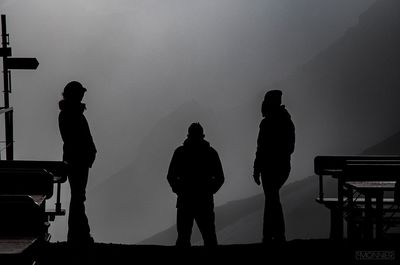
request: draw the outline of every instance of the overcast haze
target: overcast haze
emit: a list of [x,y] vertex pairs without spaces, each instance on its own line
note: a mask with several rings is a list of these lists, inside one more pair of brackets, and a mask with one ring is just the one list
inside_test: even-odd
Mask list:
[[[359,23],[359,16],[373,4],[374,0],[204,0],[163,0],[131,1],[79,0],[7,1],[1,0],[0,11],[6,15],[14,57],[37,57],[40,63],[37,71],[12,71],[13,91],[11,101],[15,111],[15,151],[17,159],[36,159],[57,160],[61,158],[62,145],[57,126],[58,106],[62,89],[68,81],[79,80],[89,89],[84,99],[88,108],[86,113],[98,151],[98,158],[91,173],[89,189],[96,196],[107,187],[113,187],[112,179],[123,178],[124,172],[143,173],[145,165],[157,168],[157,180],[165,178],[167,167],[174,149],[184,140],[189,122],[200,120],[205,128],[206,137],[219,151],[228,182],[217,198],[217,205],[261,192],[251,181],[252,162],[260,117],[260,106],[264,92],[279,83],[284,92],[284,102],[292,113],[299,133],[297,150],[293,158],[293,169],[290,181],[298,180],[311,175],[314,155],[322,153],[358,152],[398,131],[400,125],[387,126],[381,131],[376,130],[349,145],[338,144],[337,139],[330,141],[327,134],[313,135],[310,129],[314,125],[317,132],[328,132],[310,117],[306,128],[302,124],[310,113],[309,108],[315,103],[326,105],[313,93],[303,95],[309,90],[293,88],[292,74],[333,44]],[[158,220],[148,212],[149,225],[139,233],[120,240],[95,229],[95,237],[108,241],[138,242],[168,226],[174,221],[173,194],[165,200],[171,213],[163,220]],[[131,194],[122,195],[127,197],[141,194],[139,188],[152,184],[160,186],[161,192],[169,192],[166,182],[151,180],[135,175],[131,177],[141,184],[130,186]],[[58,221],[55,240],[65,240],[65,222]],[[88,208],[101,210],[102,206],[88,199]],[[156,133],[170,125],[174,130],[166,129],[165,140]],[[234,142],[252,143],[252,147],[232,146]],[[143,153],[157,147],[161,149],[151,156]],[[149,199],[142,201],[144,205],[157,204]],[[155,165],[143,157],[160,161]],[[135,212],[137,204],[125,210]],[[241,166],[236,161],[245,159]],[[108,191],[107,196],[117,191]],[[165,199],[160,194],[158,201]],[[297,100],[307,98],[307,102]],[[227,133],[234,135],[226,138]]]

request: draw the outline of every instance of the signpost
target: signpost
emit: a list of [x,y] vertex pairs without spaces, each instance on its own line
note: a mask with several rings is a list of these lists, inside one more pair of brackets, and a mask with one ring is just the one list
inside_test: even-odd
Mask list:
[[5,48],[0,48],[0,56],[11,56],[11,48],[9,47]]
[[6,59],[6,65],[8,69],[19,69],[34,70],[38,68],[39,63],[36,58],[12,58],[12,57]]
[[0,57],[3,57],[3,68],[4,90],[4,106],[0,108],[0,114],[4,113],[5,117],[6,156],[6,160],[13,160],[13,146],[14,142],[13,137],[13,108],[10,107],[9,100],[9,95],[11,92],[11,70],[16,69],[23,70],[21,69],[32,70],[37,69],[39,63],[36,58],[26,58],[12,57],[11,47],[8,47],[9,43],[9,34],[7,34],[6,25],[6,15],[1,15],[2,46],[0,48]]

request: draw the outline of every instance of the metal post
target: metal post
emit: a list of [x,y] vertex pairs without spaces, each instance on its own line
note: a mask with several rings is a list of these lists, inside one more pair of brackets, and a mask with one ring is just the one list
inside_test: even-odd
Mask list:
[[[5,113],[5,126],[6,148],[6,160],[13,160],[13,115],[11,111]],[[9,74],[9,70],[6,63],[7,59],[6,53],[3,57],[3,68],[4,90],[4,108],[9,108],[9,94],[10,90],[9,79],[10,78]],[[1,14],[2,42],[2,48],[5,50],[8,44],[8,36],[6,28],[6,16]]]
[[61,212],[61,184],[59,181],[57,184],[57,200],[55,205],[56,207],[56,214]]
[[319,198],[321,202],[324,200],[324,196],[323,185],[323,176],[321,175],[319,175]]
[[349,211],[347,217],[347,238],[350,239],[355,239],[355,234],[356,228],[354,220],[355,216],[355,212],[354,199],[353,197],[354,193],[353,189],[350,187],[348,187],[347,190],[347,210]]
[[383,204],[384,192],[382,191],[378,191],[376,195],[376,239],[382,239],[383,235],[383,217],[384,219],[383,212]]
[[343,239],[344,227],[344,222],[343,218],[344,218],[344,193],[343,189],[344,183],[344,177],[346,177],[342,174],[339,174],[338,177],[338,211],[339,217],[337,221],[338,221],[337,228],[338,237],[337,238],[341,240]]

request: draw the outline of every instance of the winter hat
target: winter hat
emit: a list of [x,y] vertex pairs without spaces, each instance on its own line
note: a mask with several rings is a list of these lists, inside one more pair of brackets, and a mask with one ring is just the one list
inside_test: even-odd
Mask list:
[[204,132],[202,126],[197,122],[198,123],[193,123],[189,126],[188,131],[188,137],[197,138],[204,138]]
[[282,91],[280,90],[269,90],[265,95],[264,99],[265,103],[271,106],[277,107],[281,105],[282,99],[281,101],[282,95]]
[[85,92],[88,90],[82,86],[84,85],[77,81],[71,81],[66,85],[62,94],[65,100],[66,99],[70,99],[75,97],[77,93]]

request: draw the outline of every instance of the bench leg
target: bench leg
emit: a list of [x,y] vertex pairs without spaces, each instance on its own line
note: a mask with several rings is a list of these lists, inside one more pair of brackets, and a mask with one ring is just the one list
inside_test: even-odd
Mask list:
[[372,206],[371,197],[369,196],[365,196],[365,215],[364,234],[364,238],[369,240],[372,239],[373,239],[373,233],[374,227],[372,219],[373,219],[372,212]]
[[335,233],[336,233],[335,237],[340,240],[343,239],[344,227],[344,201],[344,181],[342,177],[339,177],[338,182],[338,208],[336,213],[335,211],[335,215],[337,215],[335,222],[336,226],[337,225]]
[[340,235],[340,230],[341,232],[340,226],[340,222],[342,222],[342,219],[338,210],[333,208],[331,209],[330,210],[330,239],[337,240],[342,238]]
[[382,239],[383,235],[383,192],[377,195],[376,200],[376,239]]
[[355,211],[356,210],[354,206],[353,195],[353,190],[349,188],[348,190],[347,188],[347,210],[348,214],[347,219],[347,238],[350,239],[355,239],[356,226],[354,221]]

